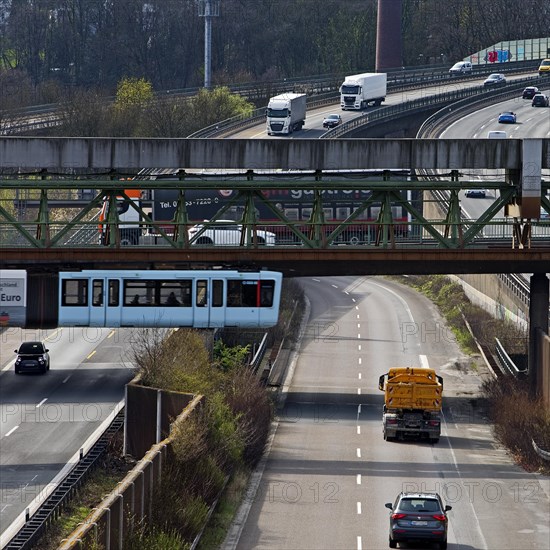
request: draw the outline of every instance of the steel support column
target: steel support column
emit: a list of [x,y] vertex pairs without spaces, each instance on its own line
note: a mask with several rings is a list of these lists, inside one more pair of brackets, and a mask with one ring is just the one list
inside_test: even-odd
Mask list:
[[549,289],[549,279],[545,273],[534,273],[530,279],[530,297],[529,320],[529,339],[528,362],[528,373],[530,385],[530,392],[532,397],[536,397],[540,395],[540,383],[542,379],[542,357],[538,356],[540,348],[537,344],[537,339],[540,329],[543,333],[548,334],[549,328],[549,321],[548,316],[550,292]]

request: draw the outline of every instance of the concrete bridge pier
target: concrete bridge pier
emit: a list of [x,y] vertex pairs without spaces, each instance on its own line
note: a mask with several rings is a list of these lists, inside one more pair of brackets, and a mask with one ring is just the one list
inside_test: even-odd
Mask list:
[[537,397],[541,395],[541,386],[543,378],[542,347],[539,341],[543,336],[542,332],[547,335],[549,330],[549,280],[546,273],[534,273],[530,279],[529,334],[528,367],[528,372],[530,387],[530,392],[532,397]]

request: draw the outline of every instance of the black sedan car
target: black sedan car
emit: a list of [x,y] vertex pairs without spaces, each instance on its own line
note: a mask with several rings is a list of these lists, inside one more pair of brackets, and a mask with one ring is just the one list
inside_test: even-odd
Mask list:
[[535,94],[539,93],[539,89],[537,87],[533,86],[529,86],[524,89],[522,94],[522,98],[525,99],[532,99]]
[[338,114],[329,114],[328,116],[324,118],[323,123],[323,127],[326,128],[333,128],[339,125],[342,121],[341,116]]
[[488,87],[496,87],[501,86],[506,84],[506,79],[504,75],[500,73],[492,73],[494,74],[490,74],[488,78],[484,81],[483,86],[487,88]]
[[439,493],[414,493],[402,492],[397,497],[394,504],[386,502],[385,506],[390,509],[389,544],[390,548],[396,548],[398,543],[420,542],[425,543],[438,543],[440,548],[447,549],[447,538],[448,520],[446,512],[453,508],[448,505],[444,506]]
[[50,367],[50,362],[49,351],[41,341],[31,341],[29,342],[23,342],[17,351],[16,349],[17,357],[15,363],[15,373],[19,374],[24,371],[37,372],[44,374]]

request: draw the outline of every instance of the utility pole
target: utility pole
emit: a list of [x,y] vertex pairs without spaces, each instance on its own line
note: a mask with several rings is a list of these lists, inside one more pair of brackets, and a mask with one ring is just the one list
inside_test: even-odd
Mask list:
[[204,17],[205,21],[205,36],[204,59],[204,87],[208,89],[211,87],[211,40],[212,18],[219,16],[220,8],[220,0],[198,0],[199,13],[199,17]]

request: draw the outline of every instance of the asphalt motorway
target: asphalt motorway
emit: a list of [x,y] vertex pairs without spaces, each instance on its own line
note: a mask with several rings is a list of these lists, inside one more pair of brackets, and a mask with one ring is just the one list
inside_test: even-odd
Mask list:
[[[17,525],[21,526],[25,508],[35,504],[72,456],[78,453],[88,439],[113,412],[124,396],[124,386],[133,376],[131,361],[132,331],[89,328],[66,328],[49,331],[22,331],[18,329],[8,329],[1,333],[0,378],[0,536],[0,547],[8,541]],[[25,374],[15,375],[13,365],[14,351],[22,341],[42,339],[50,350],[51,368],[45,375]]]
[[[550,480],[522,471],[495,440],[488,420],[472,398],[478,394],[480,382],[491,373],[481,366],[474,368],[462,353],[431,302],[407,288],[380,277],[300,279],[312,306],[297,359],[289,371],[284,407],[278,412],[277,425],[256,493],[249,494],[239,515],[243,525],[235,525],[223,548],[251,549],[383,549],[388,547],[389,512],[383,504],[393,502],[399,491],[438,491],[451,506],[448,537],[450,549],[511,550],[550,549]],[[383,399],[377,385],[379,376],[394,366],[431,367],[444,377],[444,423],[441,440],[436,444],[414,441],[384,442],[382,435],[381,415]]]

